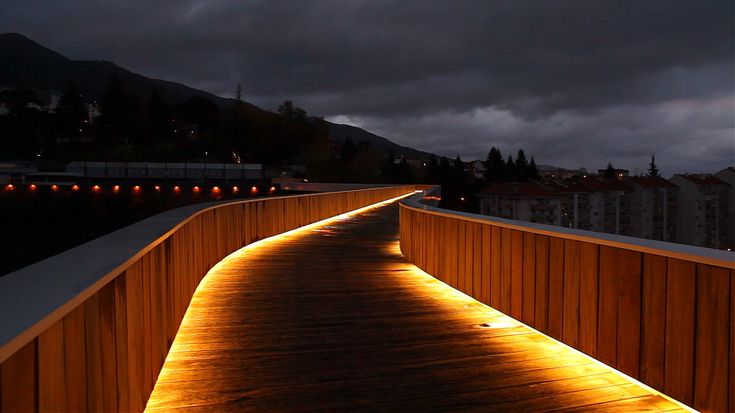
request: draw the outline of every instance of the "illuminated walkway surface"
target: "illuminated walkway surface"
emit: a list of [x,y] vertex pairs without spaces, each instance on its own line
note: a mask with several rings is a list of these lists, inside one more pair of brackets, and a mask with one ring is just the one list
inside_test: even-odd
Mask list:
[[398,207],[395,203],[318,227],[304,230],[240,250],[216,266],[202,282],[187,313],[148,404],[148,411],[336,411],[538,411],[561,410],[584,411],[675,411],[680,407],[532,330],[438,282],[402,259],[397,242]]

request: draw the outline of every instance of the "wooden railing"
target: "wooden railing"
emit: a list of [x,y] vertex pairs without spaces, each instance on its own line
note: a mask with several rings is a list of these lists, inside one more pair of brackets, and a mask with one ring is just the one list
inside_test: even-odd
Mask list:
[[418,267],[449,285],[603,362],[696,409],[721,412],[735,411],[735,261],[729,252],[502,219],[435,208],[421,203],[419,198],[413,197],[402,202],[400,210],[400,243],[403,254]]
[[0,413],[45,411],[102,412],[134,412],[143,410],[196,287],[210,268],[228,254],[252,242],[364,206],[412,192],[415,187],[403,186],[263,199],[184,207],[161,214],[61,254],[0,278]]

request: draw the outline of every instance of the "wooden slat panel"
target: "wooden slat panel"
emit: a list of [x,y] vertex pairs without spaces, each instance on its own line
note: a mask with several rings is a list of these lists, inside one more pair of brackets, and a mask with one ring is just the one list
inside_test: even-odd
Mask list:
[[144,335],[148,333],[145,328],[143,310],[143,276],[140,261],[126,270],[126,293],[127,351],[129,386],[129,406],[131,411],[140,411],[145,405],[146,399],[146,377],[148,377],[148,370],[145,364],[145,355],[146,349]]
[[473,258],[472,281],[473,279],[472,296],[477,300],[482,302],[484,296],[482,283],[483,279],[482,265],[483,257],[483,240],[482,231],[483,225],[478,223],[472,223],[473,237]]
[[[141,354],[143,359],[142,363],[144,370],[141,383],[144,400],[148,399],[149,392],[152,391],[153,385],[155,381],[152,370],[153,358],[152,352],[153,346],[153,341],[152,337],[155,333],[153,329],[151,302],[151,254],[146,254],[141,260],[141,271],[142,287],[140,301],[142,305],[143,323],[141,332],[143,335]],[[188,303],[192,294],[198,284],[200,277],[197,276],[200,271],[196,269],[192,275],[187,293],[184,306],[188,308]],[[202,256],[207,249],[211,250],[213,244],[216,248],[216,242],[201,242],[199,250],[201,255],[197,257],[198,263],[206,263],[205,268],[209,267],[206,257]],[[213,214],[209,214],[197,220],[200,224],[196,231],[200,234],[204,231],[203,225],[207,216],[211,218]]]
[[449,225],[449,245],[447,246],[449,254],[449,283],[452,287],[457,288],[458,284],[459,253],[459,220],[451,219]]
[[[98,292],[99,300],[99,320],[101,352],[100,356],[101,360],[102,374],[101,379],[103,412],[113,412],[117,411],[117,387],[116,344],[115,289],[114,282],[109,283]],[[163,329],[157,331],[155,335],[162,335]]]
[[578,348],[579,344],[580,278],[580,270],[581,250],[579,241],[568,240],[564,240],[564,252],[563,319],[562,341],[575,348]]
[[535,249],[535,275],[536,273],[535,284],[536,289],[535,296],[535,306],[534,327],[540,331],[544,332],[548,332],[549,304],[549,237],[544,235],[536,235],[535,240],[536,244]]
[[643,264],[643,273],[642,286],[643,290],[642,305],[641,350],[641,360],[640,377],[642,381],[659,390],[664,390],[664,373],[666,322],[667,261],[665,257],[645,254]]
[[598,245],[584,242],[580,246],[581,251],[580,262],[580,280],[579,349],[584,352],[594,357],[597,353],[598,311],[598,271],[599,249]]
[[522,266],[523,278],[523,288],[522,292],[523,296],[522,305],[522,321],[529,325],[535,325],[534,319],[535,317],[535,295],[536,291],[535,278],[535,261],[536,257],[535,244],[535,235],[530,233],[522,233],[523,240],[522,253],[523,262]]
[[474,284],[473,278],[474,264],[474,231],[473,226],[477,224],[470,222],[466,222],[465,226],[464,243],[464,267],[463,271],[464,275],[464,292],[470,296],[474,296],[473,290]]
[[491,255],[492,253],[491,238],[492,229],[490,225],[481,225],[482,239],[482,253],[481,266],[482,282],[481,280],[482,288],[481,297],[480,301],[490,306],[491,288]]
[[728,393],[723,390],[728,388],[729,341],[730,284],[729,273],[727,269],[698,264],[697,268],[696,329],[695,352],[694,406],[703,411],[723,412],[728,410]]
[[501,257],[502,253],[502,233],[500,227],[493,226],[491,233],[491,257],[490,261],[491,277],[491,287],[490,292],[491,296],[490,300],[491,306],[497,309],[501,309],[502,303],[501,279],[502,277],[502,261]]
[[617,366],[619,370],[634,377],[639,377],[640,355],[641,305],[641,278],[642,270],[641,266],[642,260],[641,253],[619,249],[618,254],[619,268],[618,293],[617,352]]
[[60,412],[66,410],[66,398],[64,338],[63,318],[54,324],[38,337],[38,377],[39,399],[39,412]]
[[616,366],[617,360],[617,352],[618,294],[618,282],[620,271],[617,248],[602,246],[600,247],[599,290],[598,344],[597,351],[597,359],[611,366]]
[[507,314],[511,314],[512,280],[512,230],[502,227],[500,241],[501,248],[500,255],[501,262],[500,285],[500,310]]
[[449,247],[444,240],[448,240],[451,233],[449,228],[452,223],[450,219],[441,219],[441,235],[439,238],[439,266],[440,270],[438,278],[449,285],[451,261],[449,251]]
[[523,236],[521,231],[511,230],[511,248],[510,252],[511,270],[511,315],[520,321],[522,319],[523,303],[523,256]]
[[38,406],[37,401],[38,393],[36,375],[37,370],[36,361],[36,350],[37,342],[35,339],[27,344],[3,362],[0,366],[0,412],[7,413],[19,413],[32,412],[36,411]]
[[465,264],[467,251],[465,247],[466,229],[466,223],[461,220],[456,220],[455,224],[457,228],[457,235],[452,243],[457,256],[456,275],[453,279],[453,286],[459,290],[464,292],[466,291],[465,282],[466,279],[465,274]]
[[564,240],[562,239],[551,237],[549,241],[549,266],[548,325],[548,334],[555,338],[562,339],[563,316],[564,268]]
[[691,404],[693,400],[694,346],[694,334],[696,278],[696,269],[694,263],[668,258],[667,263],[666,323],[666,348],[664,374],[665,378],[664,387],[666,393],[687,404]]
[[[116,351],[117,391],[118,398],[117,407],[119,412],[123,412],[130,411],[130,385],[128,351],[127,328],[127,307],[126,290],[127,286],[126,277],[126,273],[123,273],[114,279],[115,331]],[[172,290],[168,290],[170,295]]]
[[99,292],[84,302],[85,320],[85,341],[86,355],[87,405],[89,410],[97,412],[104,410],[103,404],[102,373],[102,353],[100,316],[99,301]]
[[66,373],[65,375],[67,411],[87,411],[86,367],[85,332],[85,316],[84,305],[80,305],[63,318],[64,334],[64,342],[65,364]]

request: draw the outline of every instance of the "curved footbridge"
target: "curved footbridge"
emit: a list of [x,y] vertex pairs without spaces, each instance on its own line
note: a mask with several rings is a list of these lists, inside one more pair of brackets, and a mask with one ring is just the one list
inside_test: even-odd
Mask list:
[[467,214],[433,207],[438,194],[417,191],[415,186],[377,186],[301,184],[294,188],[315,193],[194,205],[168,211],[0,278],[0,413],[43,412],[150,412],[457,411],[677,411],[690,409],[674,399],[706,412],[735,411],[735,260],[727,252]]
[[482,304],[422,272],[403,258],[398,245],[398,206],[396,201],[256,243],[231,254],[211,270],[196,290],[146,407],[146,411],[218,412],[263,411],[299,412],[310,411],[634,411],[680,411],[682,407],[612,371],[608,368]]

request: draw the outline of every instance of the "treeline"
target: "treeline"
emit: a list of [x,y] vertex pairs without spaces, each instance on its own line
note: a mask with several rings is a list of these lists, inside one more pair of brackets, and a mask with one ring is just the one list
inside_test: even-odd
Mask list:
[[511,182],[530,182],[541,179],[533,156],[529,161],[522,149],[518,151],[515,158],[511,154],[505,159],[499,149],[492,147],[483,163],[485,169],[482,180],[468,174],[466,165],[459,156],[452,162],[446,157],[438,158],[432,155],[426,165],[424,182],[431,184],[440,184],[442,188],[442,200],[440,205],[445,208],[474,212],[478,210],[478,201],[475,195],[481,188],[492,183]]
[[522,149],[518,150],[515,160],[510,154],[505,160],[499,149],[492,147],[488,154],[484,165],[486,169],[484,175],[486,183],[507,182],[530,182],[541,179],[533,156],[528,162],[525,153]]
[[99,111],[99,116],[90,119],[88,106],[93,100],[82,97],[74,80],[68,82],[54,111],[43,110],[42,102],[33,91],[25,89],[7,89],[0,92],[0,101],[4,102],[8,110],[7,116],[0,116],[0,141],[3,145],[3,151],[16,155],[41,154],[44,159],[83,156],[87,150],[89,156],[96,156],[106,160],[177,160],[208,159],[212,161],[231,162],[235,161],[271,163],[286,162],[294,156],[308,154],[318,157],[330,152],[327,123],[322,119],[308,116],[306,112],[287,101],[280,105],[277,113],[260,110],[238,99],[230,107],[223,107],[205,97],[195,96],[184,102],[174,103],[164,102],[158,92],[154,90],[144,97],[131,94],[119,78],[113,74],[92,111]]

